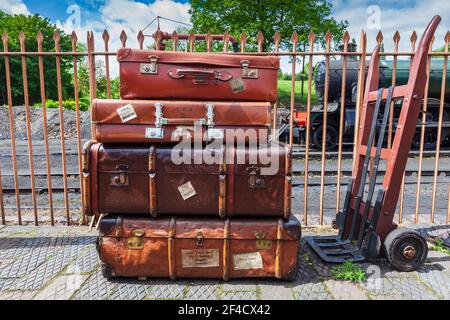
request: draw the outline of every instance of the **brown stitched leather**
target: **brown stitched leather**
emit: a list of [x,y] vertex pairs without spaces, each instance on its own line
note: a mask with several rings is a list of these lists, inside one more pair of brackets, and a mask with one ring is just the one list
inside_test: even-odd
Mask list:
[[99,188],[98,183],[98,160],[99,150],[102,145],[103,144],[94,144],[91,150],[92,154],[92,159],[91,168],[90,166],[92,176],[91,183],[91,187],[92,193],[91,197],[92,205],[92,214],[96,215],[100,213],[99,210],[99,205],[98,200],[99,196],[98,189]]

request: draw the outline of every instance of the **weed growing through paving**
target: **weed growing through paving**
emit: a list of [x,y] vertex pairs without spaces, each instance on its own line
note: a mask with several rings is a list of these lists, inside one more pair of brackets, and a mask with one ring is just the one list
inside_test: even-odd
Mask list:
[[438,251],[450,255],[450,249],[448,249],[445,245],[444,241],[440,240],[442,239],[437,239],[436,241],[431,248],[431,250],[436,251]]
[[351,261],[347,261],[342,264],[337,265],[331,268],[331,275],[333,279],[338,280],[345,280],[355,282],[361,282],[365,280],[366,280],[366,274],[364,270],[358,265],[356,265],[352,262]]

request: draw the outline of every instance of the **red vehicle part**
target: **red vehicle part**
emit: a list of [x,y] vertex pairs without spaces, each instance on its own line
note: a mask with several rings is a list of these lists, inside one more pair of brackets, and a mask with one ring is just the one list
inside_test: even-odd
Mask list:
[[[407,229],[398,229],[393,220],[398,200],[403,176],[411,144],[415,131],[427,80],[426,65],[431,41],[441,18],[436,15],[426,29],[423,35],[411,65],[409,80],[406,85],[379,89],[379,59],[380,45],[376,46],[371,58],[366,84],[355,159],[353,166],[352,178],[342,212],[338,214],[336,221],[339,231],[338,236],[326,237],[308,237],[307,242],[322,259],[329,262],[362,261],[367,258],[379,256],[383,245],[384,255],[395,268],[404,271],[417,270],[424,262],[428,253],[426,242],[418,232]],[[402,100],[403,102],[394,139],[391,148],[383,148],[384,132],[391,102],[396,100]],[[381,159],[386,161],[386,171],[381,189],[377,192],[376,203],[372,205],[372,198],[375,192],[378,165]],[[385,102],[382,128],[375,148],[375,137],[377,133],[377,123],[383,100]],[[369,189],[365,197],[366,182],[369,173]]]

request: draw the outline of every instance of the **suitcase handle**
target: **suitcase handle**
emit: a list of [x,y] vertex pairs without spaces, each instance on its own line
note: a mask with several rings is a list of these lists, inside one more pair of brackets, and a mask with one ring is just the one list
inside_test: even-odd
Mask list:
[[229,72],[225,71],[210,70],[191,68],[180,69],[182,68],[174,70],[170,70],[168,73],[169,76],[174,79],[182,79],[187,76],[191,76],[195,78],[200,78],[200,82],[199,79],[194,80],[194,84],[205,84],[204,80],[205,78],[209,79],[222,81],[226,81],[231,80],[232,76]]

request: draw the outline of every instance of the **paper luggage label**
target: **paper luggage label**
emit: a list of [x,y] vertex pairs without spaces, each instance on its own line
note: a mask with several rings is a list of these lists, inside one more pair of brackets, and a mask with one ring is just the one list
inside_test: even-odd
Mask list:
[[194,249],[190,250],[181,250],[182,260],[182,268],[194,268],[215,267],[219,267],[219,249]]
[[137,118],[137,115],[132,105],[130,104],[128,104],[124,106],[116,110],[116,111],[121,119],[122,123],[125,123],[133,119]]
[[197,194],[191,182],[189,180],[188,182],[184,184],[179,186],[178,189],[184,201],[196,195]]
[[236,94],[241,92],[245,90],[246,88],[244,82],[242,78],[233,78],[235,79],[231,79],[230,84],[232,91],[232,92]]
[[261,269],[263,268],[263,262],[261,254],[258,252],[253,252],[249,253],[237,254],[233,255],[234,269],[235,270]]

